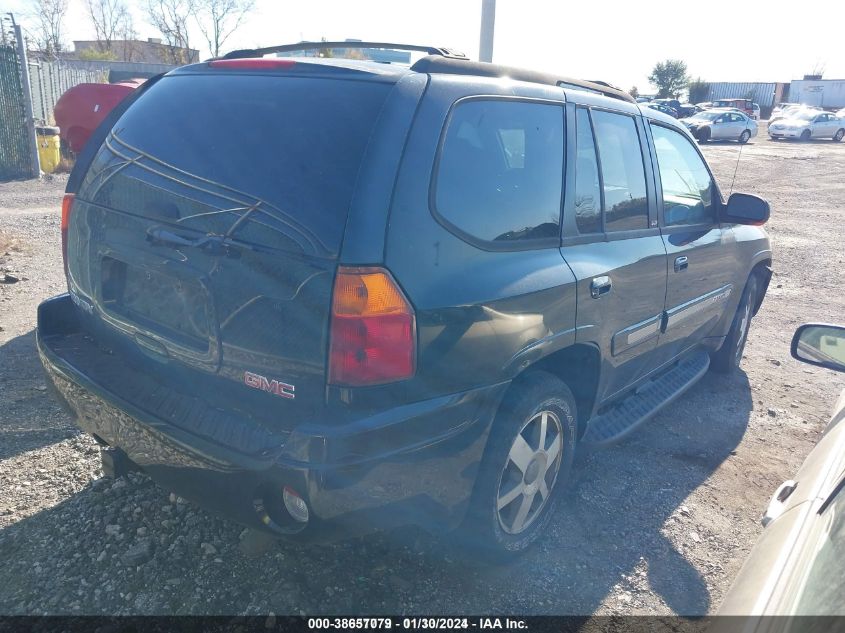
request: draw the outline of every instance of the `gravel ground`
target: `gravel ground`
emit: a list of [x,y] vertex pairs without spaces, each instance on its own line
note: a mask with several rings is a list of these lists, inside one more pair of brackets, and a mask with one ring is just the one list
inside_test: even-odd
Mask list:
[[[97,448],[48,397],[34,346],[35,309],[40,300],[63,291],[58,212],[64,181],[0,183],[0,569],[0,614],[318,614],[327,613],[712,614],[761,530],[758,519],[776,485],[793,474],[822,431],[843,377],[791,361],[787,347],[795,326],[809,320],[845,322],[842,276],[845,199],[845,143],[774,143],[762,137],[744,148],[734,189],[765,195],[771,201],[776,273],[767,298],[752,327],[742,372],[731,378],[709,375],[624,443],[580,460],[575,481],[541,545],[510,565],[494,566],[467,558],[454,538],[439,538],[408,530],[326,545],[258,543],[237,525],[210,515],[137,474],[114,481],[102,479]],[[740,148],[734,144],[709,144],[704,149],[724,189],[728,190]]]

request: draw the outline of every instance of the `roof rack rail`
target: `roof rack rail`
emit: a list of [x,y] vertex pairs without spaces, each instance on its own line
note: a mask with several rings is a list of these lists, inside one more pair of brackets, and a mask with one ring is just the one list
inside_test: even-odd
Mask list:
[[224,55],[221,59],[229,59],[257,57],[273,53],[326,49],[387,49],[415,51],[452,59],[468,59],[464,54],[447,48],[419,45],[412,45],[382,42],[346,41],[304,41],[294,44],[286,44],[260,48],[234,50]]
[[622,90],[603,81],[591,81],[569,78],[532,70],[474,61],[466,59],[460,59],[432,56],[428,56],[419,60],[410,67],[413,72],[455,74],[499,78],[506,78],[540,84],[555,85],[560,87],[588,91],[601,94],[613,98],[634,103],[635,99]]

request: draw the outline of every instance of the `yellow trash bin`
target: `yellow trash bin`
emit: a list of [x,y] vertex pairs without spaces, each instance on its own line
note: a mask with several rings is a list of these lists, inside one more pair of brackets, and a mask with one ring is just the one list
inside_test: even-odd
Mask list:
[[59,128],[48,126],[37,126],[36,131],[40,168],[47,173],[53,173],[56,169],[61,159]]

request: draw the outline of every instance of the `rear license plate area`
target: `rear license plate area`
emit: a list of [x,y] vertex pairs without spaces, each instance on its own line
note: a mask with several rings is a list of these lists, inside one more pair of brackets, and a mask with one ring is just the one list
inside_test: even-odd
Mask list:
[[101,295],[104,308],[120,320],[136,326],[143,332],[155,335],[201,352],[207,352],[213,335],[211,327],[210,300],[206,289],[197,279],[190,279],[133,265],[110,257],[102,257],[101,262]]

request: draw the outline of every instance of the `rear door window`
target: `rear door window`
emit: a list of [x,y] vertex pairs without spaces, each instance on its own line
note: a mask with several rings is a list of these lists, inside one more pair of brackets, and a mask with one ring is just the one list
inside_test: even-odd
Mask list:
[[598,233],[603,230],[601,212],[602,208],[601,189],[595,145],[590,119],[589,110],[579,107],[576,111],[576,159],[575,182],[575,196],[574,201],[576,226],[580,234]]
[[433,197],[436,215],[450,228],[469,239],[500,244],[559,238],[563,168],[563,108],[557,105],[513,100],[471,100],[457,104],[449,120],[438,161]]
[[207,233],[226,235],[265,246],[297,250],[328,257],[338,253],[359,169],[375,122],[393,84],[376,82],[221,73],[164,77],[122,115],[97,155],[79,193],[82,198],[104,206]]
[[592,114],[593,124],[601,169],[605,219],[605,231],[610,232],[648,228],[648,206],[644,166],[639,136],[634,118],[626,115],[594,110]]

